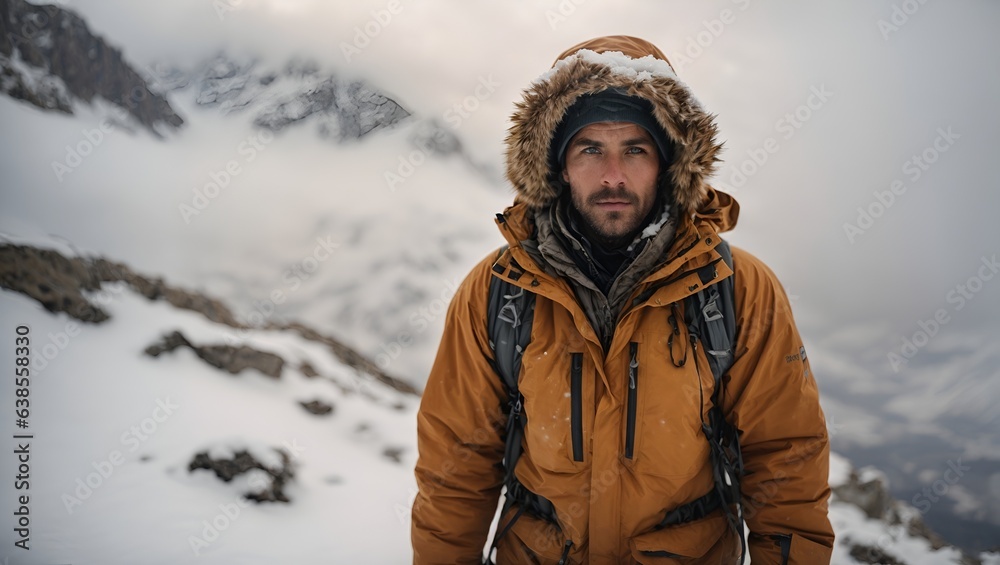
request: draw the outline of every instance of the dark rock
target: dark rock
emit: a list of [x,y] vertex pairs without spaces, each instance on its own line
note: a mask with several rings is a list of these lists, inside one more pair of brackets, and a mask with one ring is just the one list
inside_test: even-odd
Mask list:
[[320,375],[316,370],[310,363],[304,361],[300,364],[299,369],[302,374],[308,378],[314,378]]
[[178,347],[185,346],[191,347],[191,345],[183,335],[178,330],[166,335],[160,343],[153,344],[149,346],[144,350],[145,354],[153,357],[157,357],[162,353],[168,352],[172,351]]
[[0,246],[0,287],[20,292],[36,300],[50,312],[64,312],[76,319],[90,323],[100,323],[110,318],[106,311],[91,303],[81,291],[99,291],[103,282],[125,282],[133,289],[150,300],[162,299],[179,308],[199,312],[212,321],[238,328],[243,327],[224,304],[217,300],[203,295],[168,286],[159,278],[148,278],[133,271],[125,265],[100,258],[92,259],[80,257],[67,258],[57,251],[26,246],[5,244]]
[[301,405],[309,412],[315,415],[329,415],[333,410],[333,406],[330,404],[317,399],[307,402],[300,402]]
[[227,307],[218,300],[201,294],[192,292],[167,285],[161,277],[149,278],[136,273],[123,264],[111,262],[102,258],[92,260],[90,267],[102,281],[124,281],[140,294],[151,300],[163,299],[174,306],[183,309],[201,313],[210,320],[219,323],[238,328],[243,327]]
[[64,312],[74,318],[87,323],[100,323],[111,317],[102,309],[94,305],[83,295],[82,291],[96,291],[100,289],[101,280],[82,260],[66,258],[56,251],[16,245],[2,245],[0,249],[0,287],[20,292],[36,300],[49,312]]
[[895,557],[889,554],[882,549],[877,547],[860,544],[854,544],[850,551],[850,556],[860,563],[864,563],[876,565],[908,565]]
[[406,449],[399,447],[386,447],[381,454],[396,463],[402,463],[402,454]]
[[214,472],[216,476],[228,483],[234,478],[244,473],[257,469],[264,471],[272,481],[270,485],[255,492],[244,493],[245,498],[258,502],[290,502],[284,491],[284,487],[294,476],[294,467],[289,456],[285,450],[278,448],[273,448],[280,456],[282,463],[280,468],[271,468],[258,461],[246,449],[234,453],[232,458],[226,458],[212,459],[207,452],[201,452],[196,454],[188,467],[189,473],[199,469],[206,469]]
[[284,363],[283,358],[275,354],[258,350],[247,346],[212,345],[196,348],[197,355],[209,364],[237,375],[244,370],[251,368],[256,369],[262,373],[273,378],[280,378]]
[[66,93],[65,88],[61,81],[54,77],[46,77],[42,80],[34,81],[22,75],[20,71],[16,70],[11,62],[0,55],[0,92],[4,92],[13,98],[23,100],[43,109],[61,112],[67,114],[72,114],[72,101]]
[[278,355],[262,351],[246,346],[215,345],[199,346],[193,344],[182,334],[178,330],[166,335],[160,343],[154,343],[145,349],[145,354],[155,357],[183,346],[188,347],[194,351],[196,355],[210,365],[236,375],[246,369],[255,369],[272,378],[280,378],[284,363],[284,359]]

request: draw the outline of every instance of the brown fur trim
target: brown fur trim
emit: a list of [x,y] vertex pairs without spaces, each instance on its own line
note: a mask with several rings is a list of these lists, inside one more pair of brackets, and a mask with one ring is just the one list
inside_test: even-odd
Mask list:
[[548,205],[557,195],[558,187],[550,181],[549,148],[554,131],[565,113],[579,96],[612,88],[622,88],[629,94],[646,98],[653,103],[655,117],[674,144],[674,159],[669,168],[675,199],[682,211],[692,215],[707,195],[706,179],[714,174],[722,144],[715,141],[717,130],[713,115],[706,113],[685,85],[674,79],[661,75],[646,75],[642,78],[614,73],[606,66],[577,57],[568,60],[546,80],[536,82],[524,91],[523,101],[516,103],[506,141],[506,174],[521,200],[536,208]]

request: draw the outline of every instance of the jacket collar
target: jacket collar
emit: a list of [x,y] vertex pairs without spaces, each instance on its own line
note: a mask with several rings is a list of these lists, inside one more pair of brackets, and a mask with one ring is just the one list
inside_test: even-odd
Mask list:
[[[734,228],[738,220],[740,208],[738,202],[725,192],[706,186],[706,198],[693,215],[680,214],[675,232],[658,267],[646,277],[645,282],[666,278],[705,251],[704,247],[697,245],[699,241],[714,237],[717,241],[718,235]],[[524,248],[536,248],[538,244],[535,216],[539,211],[518,198],[514,204],[498,215],[496,222],[510,249],[510,253],[523,270],[530,271],[537,275],[560,276],[549,268],[543,268]]]

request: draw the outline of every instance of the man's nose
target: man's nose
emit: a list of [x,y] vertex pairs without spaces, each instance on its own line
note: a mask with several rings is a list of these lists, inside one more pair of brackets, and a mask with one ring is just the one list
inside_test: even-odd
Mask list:
[[623,163],[620,156],[612,155],[605,160],[604,167],[602,171],[602,186],[617,187],[624,186],[626,180]]

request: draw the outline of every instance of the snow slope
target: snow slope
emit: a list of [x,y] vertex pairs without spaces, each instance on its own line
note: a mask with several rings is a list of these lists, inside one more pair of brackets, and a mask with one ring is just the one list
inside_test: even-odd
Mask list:
[[[150,358],[142,350],[176,328],[196,343],[222,343],[233,330],[162,302],[151,302],[119,287],[101,294],[112,319],[99,326],[83,325],[74,332],[66,315],[50,315],[27,297],[7,291],[0,293],[0,316],[12,337],[14,323],[29,325],[36,355],[48,344],[66,343],[31,382],[31,432],[30,554],[12,548],[12,512],[2,513],[3,553],[18,563],[220,563],[403,563],[409,560],[408,508],[414,492],[414,415],[419,399],[395,392],[338,362],[320,345],[276,332],[248,332],[246,344],[282,355],[288,362],[308,361],[322,376],[310,379],[288,365],[278,381],[251,369],[233,376],[207,365],[186,349]],[[241,501],[246,479],[226,485],[207,471],[186,471],[196,451],[243,448],[273,459],[271,448],[283,448],[292,456],[299,472],[287,491],[292,503],[253,504]],[[321,398],[335,407],[331,415],[315,417],[297,403]],[[12,481],[3,481],[4,507],[14,496]],[[5,477],[14,476],[10,455],[0,461]],[[0,359],[4,366],[12,366],[12,348],[4,347]],[[5,405],[12,397],[13,382],[3,383]],[[3,453],[10,454],[15,447],[9,434],[3,441]],[[383,453],[398,453],[398,463]],[[215,524],[217,538],[206,524]]]

